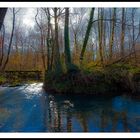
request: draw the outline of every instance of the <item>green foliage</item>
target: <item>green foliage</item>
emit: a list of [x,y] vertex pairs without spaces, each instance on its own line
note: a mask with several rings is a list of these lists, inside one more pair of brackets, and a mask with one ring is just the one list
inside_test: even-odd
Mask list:
[[134,73],[132,74],[139,73],[140,73],[140,67],[131,67],[129,70],[129,72]]

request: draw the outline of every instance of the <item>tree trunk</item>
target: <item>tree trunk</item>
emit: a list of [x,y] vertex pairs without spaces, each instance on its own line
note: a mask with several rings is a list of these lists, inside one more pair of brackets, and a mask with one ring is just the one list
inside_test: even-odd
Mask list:
[[47,36],[47,70],[50,71],[50,32],[51,28],[50,17],[50,12],[49,8],[47,8],[48,16],[47,15],[48,19],[48,23]]
[[4,19],[7,11],[7,8],[0,8],[0,31],[3,24]]
[[[99,20],[98,23],[98,28],[99,42],[99,52],[101,64],[103,65],[103,48],[102,43],[103,39],[102,41],[103,33],[103,20]],[[103,19],[103,12],[101,8],[101,16],[100,13],[99,9],[98,11],[98,18],[101,19],[99,18]]]
[[1,42],[1,51],[0,64],[0,68],[1,68],[4,56],[4,46],[5,34],[5,26],[3,24],[3,32]]
[[113,11],[112,19],[113,19],[111,28],[112,30],[110,38],[110,42],[109,51],[109,59],[112,59],[112,55],[113,47],[114,40],[115,28],[115,24],[116,12],[116,8],[114,8]]
[[10,54],[11,48],[13,37],[15,25],[15,9],[13,7],[13,19],[12,26],[12,30],[10,38],[10,40],[8,48],[8,52],[6,60],[2,68],[2,71],[6,69],[5,68],[9,60],[9,56]]
[[135,30],[135,22],[134,24],[135,20],[134,22],[135,18],[135,10],[137,10],[133,8],[132,11],[132,50],[134,51],[135,63],[137,63],[137,59],[135,46],[136,42],[135,41],[135,35],[136,37]]
[[38,14],[38,10],[37,8],[37,13],[35,17],[35,21],[36,21],[38,28],[39,26],[40,32],[40,39],[41,43],[40,44],[41,50],[41,54],[43,66],[44,71],[45,73],[46,68],[46,64],[44,50],[45,52],[44,47],[44,36],[42,26],[38,23],[37,18]]
[[41,31],[41,37],[40,35],[41,39],[41,46],[42,58],[43,65],[44,71],[46,70],[46,66],[45,57],[44,50],[45,52],[44,47],[44,43],[43,42],[44,40],[43,35],[43,31]]
[[124,55],[124,43],[125,29],[125,8],[122,8],[122,19],[121,32],[121,45],[120,43],[121,51],[121,57],[125,56]]
[[60,58],[59,44],[58,37],[58,17],[57,13],[58,9],[56,8],[54,8],[54,14],[55,28],[55,37],[54,52],[54,69],[56,73],[61,73],[62,72],[62,68]]
[[[106,34],[107,31],[106,26],[107,28],[106,23],[105,21],[103,24],[103,43],[104,49],[103,47],[104,60],[105,60],[107,55],[106,54],[106,44],[107,32]],[[106,18],[105,14],[104,13],[104,18]]]
[[50,63],[50,68],[51,72],[53,68],[54,54],[54,36],[52,26],[50,23],[51,27],[50,25],[51,34],[51,38],[50,42],[51,50]]
[[93,23],[94,12],[95,8],[92,8],[90,14],[90,16],[87,28],[85,36],[84,41],[82,48],[82,50],[80,55],[80,59],[82,62],[84,55],[87,44],[90,34],[90,33]]
[[67,71],[69,71],[71,67],[71,58],[70,49],[69,34],[69,8],[65,8],[65,23],[64,32],[64,36],[65,50],[65,60]]

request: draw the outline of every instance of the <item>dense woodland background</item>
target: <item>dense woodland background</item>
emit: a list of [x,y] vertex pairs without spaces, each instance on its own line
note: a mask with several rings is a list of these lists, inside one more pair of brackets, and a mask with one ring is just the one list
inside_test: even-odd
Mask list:
[[140,48],[140,10],[137,8],[34,8],[32,14],[32,20],[35,24],[31,27],[26,24],[23,24],[24,16],[25,12],[28,16],[27,10],[28,12],[29,8],[8,8],[6,14],[4,22],[1,27],[0,36],[0,70],[43,70],[62,71],[60,70],[66,71],[71,64],[71,63],[76,65],[79,67],[87,67],[91,65],[100,65],[104,66],[109,65],[118,61],[129,59],[129,63],[132,63],[139,66]]

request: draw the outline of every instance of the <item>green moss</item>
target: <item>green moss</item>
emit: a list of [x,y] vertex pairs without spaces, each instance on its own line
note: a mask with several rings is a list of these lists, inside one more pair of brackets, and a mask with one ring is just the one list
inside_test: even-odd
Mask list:
[[2,75],[0,75],[0,84],[4,84],[6,82],[6,78]]
[[9,74],[1,73],[0,76],[0,85],[2,85],[7,84],[11,86],[15,86],[20,85],[24,83],[31,83],[38,82],[41,80],[35,80],[35,74],[33,73],[29,74],[17,73]]
[[112,94],[119,93],[122,91],[128,90],[130,89],[129,86],[130,81],[129,80],[130,72],[132,76],[132,79],[139,79],[137,80],[131,80],[132,82],[135,81],[139,81],[140,73],[140,67],[130,64],[119,63],[110,65],[111,66],[103,67],[99,66],[94,63],[91,63],[82,68],[82,71],[79,72],[73,75],[74,74],[70,75],[69,73],[61,73],[61,75],[57,75],[54,73],[48,74],[46,78],[46,83],[47,87],[50,87],[55,90],[52,91],[63,92],[65,92],[66,93],[70,91],[74,94],[78,93],[89,94],[94,94],[94,93],[98,94],[103,93],[107,93],[112,92]]
[[140,68],[138,67],[133,67],[128,70],[128,71],[132,73],[132,74],[139,73],[140,73]]
[[66,92],[67,90],[67,85],[64,83],[58,83],[53,85],[55,90],[58,92]]
[[140,71],[140,67],[130,64],[126,64],[119,63],[115,64],[114,64],[109,67],[111,69],[115,69],[120,70],[118,69],[123,70],[127,70],[128,72],[135,73],[139,73]]

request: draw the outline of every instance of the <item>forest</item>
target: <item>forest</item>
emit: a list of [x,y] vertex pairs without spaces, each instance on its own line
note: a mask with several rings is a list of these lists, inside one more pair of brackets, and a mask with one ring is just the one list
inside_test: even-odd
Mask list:
[[[133,93],[137,96],[140,91],[140,17],[140,8],[58,8],[54,8],[0,8],[0,84],[2,85],[11,82],[17,83],[24,81],[26,76],[30,78],[31,74],[22,76],[22,78],[14,73],[14,71],[42,71],[42,76],[43,86],[46,91],[62,94],[64,93],[69,94],[82,94],[105,95],[112,96],[124,93],[130,94]],[[6,71],[13,71],[12,75],[7,76]],[[32,74],[33,78],[34,74]]]

